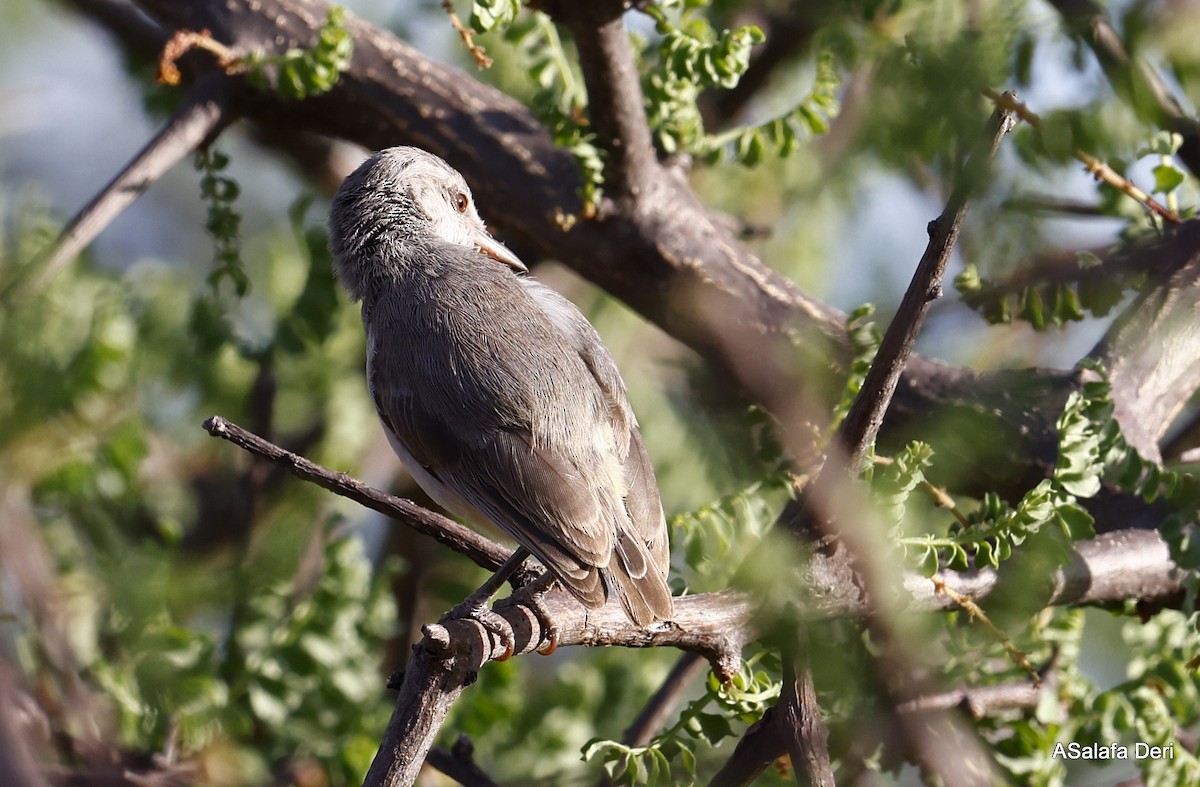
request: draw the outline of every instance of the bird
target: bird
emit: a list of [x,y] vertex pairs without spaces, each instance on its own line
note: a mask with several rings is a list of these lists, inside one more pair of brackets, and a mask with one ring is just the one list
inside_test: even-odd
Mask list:
[[602,607],[615,595],[629,620],[640,627],[673,618],[667,528],[655,475],[616,364],[595,328],[569,300],[531,277],[521,259],[488,232],[464,177],[438,156],[414,147],[400,146],[375,152],[343,181],[331,203],[328,240],[338,280],[360,307],[366,338],[368,387],[391,447],[421,488],[449,512],[479,527],[497,527],[538,560],[567,591],[591,610]]

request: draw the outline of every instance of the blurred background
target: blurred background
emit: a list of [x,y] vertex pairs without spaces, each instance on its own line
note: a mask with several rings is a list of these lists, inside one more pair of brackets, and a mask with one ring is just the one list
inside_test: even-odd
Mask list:
[[[64,3],[9,0],[0,10],[0,513],[0,648],[22,688],[23,710],[46,730],[36,753],[67,771],[166,764],[190,779],[217,784],[354,783],[371,759],[391,705],[380,676],[402,667],[414,629],[463,597],[482,578],[478,569],[343,500],[253,461],[199,426],[209,415],[220,414],[316,461],[427,504],[383,441],[363,380],[363,341],[356,307],[333,284],[323,235],[330,191],[238,125],[217,142],[239,187],[240,255],[252,285],[244,298],[208,284],[214,253],[196,169],[176,167],[110,225],[81,257],[39,291],[14,295],[3,286],[48,248],[62,224],[104,186],[159,128],[179,92],[152,84],[149,64],[129,60],[108,34]],[[1019,94],[1038,113],[1077,111],[1099,118],[1107,135],[1096,155],[1122,155],[1132,178],[1150,184],[1158,157],[1134,155],[1149,133],[1117,105],[1099,68],[1066,35],[1048,4],[895,3],[895,29],[861,20],[840,22],[842,37],[861,36],[858,62],[845,67],[846,82],[869,71],[871,47],[879,47],[871,95],[899,97],[856,105],[857,121],[835,119],[831,135],[806,139],[794,155],[754,167],[697,165],[691,179],[703,201],[745,226],[751,248],[808,292],[845,311],[874,302],[882,325],[898,302],[947,193],[939,103],[915,92],[920,77],[902,74],[904,25],[937,43],[957,37],[975,11],[1030,49]],[[618,359],[659,478],[666,510],[710,534],[677,538],[676,591],[721,588],[786,496],[777,480],[771,485],[746,415],[707,408],[713,386],[690,351],[554,261],[539,262],[535,273],[581,306]],[[592,737],[616,737],[675,660],[673,653],[566,652],[492,665],[447,728],[469,733],[498,775],[529,775],[557,784],[594,779],[578,751]],[[995,276],[1030,260],[1085,249],[1104,252],[1130,224],[1127,215],[1070,216],[1013,210],[1016,197],[1097,203],[1097,186],[1077,163],[1044,158],[1034,164],[1016,143],[1001,150],[993,187],[972,214],[950,276],[969,261]],[[952,296],[936,303],[918,351],[976,369],[1071,365],[1095,343],[1108,322],[1091,318],[1043,333],[1023,323],[991,327]],[[344,6],[433,56],[522,97],[533,94],[516,46],[495,34],[480,39],[498,63],[477,73],[438,3],[348,0]],[[736,124],[758,122],[785,110],[812,88],[815,58],[798,56],[731,119]],[[1115,647],[1086,666],[1099,687],[1124,678],[1124,651]],[[339,143],[331,160],[348,173],[366,153]],[[1094,614],[1101,642],[1120,637],[1120,624]],[[654,24],[635,14],[629,24],[641,37],[654,38]],[[735,3],[715,3],[718,19],[740,19]],[[1110,3],[1117,19],[1151,3]],[[978,101],[960,112],[980,125],[987,113]],[[1190,182],[1178,199],[1195,204]]]

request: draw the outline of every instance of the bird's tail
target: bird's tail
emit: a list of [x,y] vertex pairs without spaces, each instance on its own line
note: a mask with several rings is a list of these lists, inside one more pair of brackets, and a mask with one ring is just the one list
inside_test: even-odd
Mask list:
[[670,620],[673,615],[673,600],[666,580],[667,566],[658,566],[647,549],[637,538],[622,533],[617,536],[613,558],[604,572],[605,583],[617,596],[630,619],[638,625],[644,626],[657,620]]

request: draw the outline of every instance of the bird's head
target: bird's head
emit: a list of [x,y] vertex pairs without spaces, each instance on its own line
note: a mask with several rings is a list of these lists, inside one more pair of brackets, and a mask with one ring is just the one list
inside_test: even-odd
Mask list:
[[490,235],[478,214],[471,193],[463,177],[439,157],[413,147],[393,147],[374,154],[345,179],[332,200],[329,241],[339,279],[356,300],[364,298],[371,279],[400,272],[403,267],[415,263],[422,248],[436,241],[474,248],[521,273],[527,269],[517,256]]

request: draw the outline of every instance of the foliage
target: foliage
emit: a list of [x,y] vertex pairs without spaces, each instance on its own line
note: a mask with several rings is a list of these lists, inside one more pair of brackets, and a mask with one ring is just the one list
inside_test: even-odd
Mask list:
[[325,21],[319,31],[317,42],[309,49],[293,48],[278,56],[268,56],[256,51],[238,62],[238,67],[245,70],[251,83],[263,90],[272,89],[283,99],[297,100],[320,95],[331,90],[347,67],[353,54],[353,38],[346,24],[346,13],[344,8],[334,5],[329,7]]
[[122,744],[134,750],[158,750],[171,738],[186,753],[202,752],[229,737],[265,757],[264,765],[310,759],[320,763],[334,781],[349,783],[361,778],[377,748],[373,736],[390,711],[379,686],[378,653],[396,614],[386,590],[386,575],[371,579],[371,567],[354,539],[333,539],[326,549],[323,574],[310,592],[285,581],[263,588],[244,600],[231,637],[218,651],[216,639],[209,633],[175,624],[166,609],[137,624],[117,614],[97,622],[98,633],[110,655],[87,666],[98,686],[113,698]]
[[[1115,255],[1103,260],[1089,250],[1076,253],[1076,267],[1050,275],[1037,271],[1016,271],[1003,282],[982,276],[975,265],[969,264],[955,279],[955,287],[966,303],[993,325],[1020,319],[1039,331],[1084,320],[1088,314],[1097,317],[1107,316],[1129,291],[1141,289],[1149,272],[1144,266]],[[1179,212],[1178,195],[1187,175],[1172,158],[1183,142],[1178,133],[1159,132],[1135,154],[1139,158],[1155,156],[1158,161],[1152,171],[1155,182],[1154,192],[1165,196],[1169,209]],[[1129,200],[1111,186],[1103,185],[1103,212],[1116,216],[1125,215]],[[1151,214],[1134,215],[1125,231],[1125,240],[1135,240],[1154,228]]]
[[240,297],[246,295],[250,287],[250,280],[245,271],[241,257],[239,237],[241,215],[232,208],[241,190],[235,180],[220,174],[229,164],[228,156],[217,150],[210,148],[196,152],[195,167],[202,173],[201,186],[201,195],[208,205],[208,217],[205,225],[214,242],[214,269],[207,280],[216,294],[223,279],[228,278],[232,281],[236,294]]
[[[26,493],[38,526],[22,549],[51,562],[58,574],[40,592],[65,601],[66,654],[47,650],[41,640],[43,622],[6,596],[4,642],[24,673],[55,694],[81,682],[97,699],[95,725],[111,729],[112,742],[133,753],[170,749],[217,774],[233,768],[248,783],[267,780],[269,773],[308,760],[337,783],[357,782],[374,754],[374,734],[389,713],[377,662],[396,618],[387,583],[394,570],[375,571],[353,538],[327,538],[312,518],[314,493],[295,488],[260,515],[263,554],[220,558],[204,554],[192,524],[198,515],[213,523],[238,516],[230,464],[220,461],[199,477],[181,453],[198,454],[199,413],[217,405],[237,418],[255,381],[239,348],[251,347],[236,312],[221,316],[223,328],[214,342],[195,335],[188,304],[216,304],[208,295],[190,295],[167,270],[147,265],[116,275],[79,260],[41,292],[9,290],[11,300],[0,312],[0,424],[0,458],[6,495]],[[285,266],[303,288],[268,305],[279,316],[273,352],[251,354],[257,364],[270,357],[276,378],[290,386],[312,365],[337,375],[349,361],[335,343],[356,326],[336,299],[323,232],[303,226],[303,204],[293,212],[295,235]],[[18,212],[5,275],[28,272],[49,219],[32,204]],[[319,559],[307,585],[298,585],[296,565],[306,550],[302,533],[315,527]],[[255,306],[262,314],[278,283],[262,269],[251,269],[264,292]],[[205,508],[204,495],[223,488],[230,501],[223,513]],[[308,388],[308,408],[330,393],[330,380]],[[275,401],[282,420],[296,418],[286,398]],[[343,412],[353,415],[351,400],[342,399]]]
[[[30,695],[44,698],[68,768],[74,727],[61,700],[79,686],[97,704],[95,727],[125,753],[144,758],[169,750],[213,774],[234,771],[244,783],[286,782],[312,762],[328,784],[356,783],[374,749],[387,707],[378,663],[395,620],[390,563],[372,566],[356,541],[331,528],[358,509],[272,473],[199,434],[199,420],[216,411],[351,473],[380,433],[361,377],[362,335],[356,310],[339,297],[314,199],[303,196],[272,227],[256,220],[253,170],[210,147],[196,157],[214,260],[204,290],[182,245],[169,261],[77,260],[38,290],[39,259],[61,224],[25,197],[8,206],[0,255],[0,527],[23,527],[20,553],[5,554],[0,644]],[[961,299],[992,323],[1024,322],[1038,330],[1109,316],[1154,273],[1129,251],[1164,229],[1124,192],[1104,183],[1067,193],[1077,152],[1099,157],[1184,217],[1193,213],[1195,181],[1181,166],[1180,137],[1095,78],[1084,46],[1070,47],[1038,4],[941,0],[815,4],[749,6],[727,0],[673,0],[636,6],[626,14],[652,136],[659,153],[690,164],[701,199],[775,235],[746,241],[780,268],[805,255],[829,261],[811,281],[851,303],[896,298],[892,283],[907,278],[894,217],[945,188],[990,109],[979,91],[1056,82],[1066,98],[1042,98],[1041,129],[1018,128],[963,229]],[[732,685],[708,677],[647,747],[623,746],[618,737],[668,671],[675,654],[657,651],[574,652],[489,665],[454,707],[444,735],[469,734],[482,767],[511,782],[594,780],[602,769],[622,784],[704,782],[781,692],[780,639],[808,636],[839,770],[896,770],[862,720],[878,717],[877,642],[854,621],[803,621],[793,607],[799,553],[772,528],[794,485],[770,415],[755,408],[737,410],[734,429],[753,436],[746,479],[717,490],[694,461],[705,403],[677,379],[678,355],[642,380],[626,373],[670,513],[673,590],[682,594],[738,587],[756,599],[765,642],[753,643]],[[1179,613],[1122,607],[1110,611],[1046,610],[1032,587],[1000,591],[985,609],[921,616],[915,637],[923,667],[953,688],[991,688],[1028,683],[1031,662],[1045,681],[1038,704],[985,713],[973,722],[1016,783],[1061,784],[1078,774],[1055,744],[1137,742],[1174,747],[1175,758],[1141,762],[1148,784],[1196,783],[1198,762],[1182,741],[1200,722],[1194,572]],[[920,573],[1000,567],[1015,585],[1032,585],[1028,562],[1057,564],[1093,527],[1084,505],[1103,492],[1133,493],[1162,507],[1162,532],[1182,569],[1200,568],[1200,484],[1188,469],[1145,462],[1121,437],[1102,370],[1083,364],[1083,385],[1062,410],[1054,475],[1014,494],[937,488],[936,430],[919,424],[913,441],[867,470],[868,515],[887,524],[878,549]],[[591,218],[604,199],[604,167],[572,38],[547,15],[516,0],[475,0],[470,22],[498,56],[492,79],[526,103],[580,166],[582,215],[558,217],[563,226]],[[313,48],[234,62],[260,88],[299,101],[332,89],[353,55],[348,17],[333,7]],[[1157,4],[1131,3],[1115,11],[1133,61],[1150,54],[1186,93],[1200,87],[1200,62],[1190,36],[1155,16]],[[1015,205],[1047,189],[1119,224],[1111,253],[1078,252],[1057,270],[1042,264],[1060,229]],[[818,410],[815,445],[829,438],[859,391],[879,343],[869,306],[850,312],[838,367],[847,381]],[[1045,361],[1000,327],[955,349],[975,365]],[[625,312],[599,323],[606,340],[641,356],[659,347]],[[471,583],[454,562],[424,575],[426,608]],[[646,406],[644,389],[669,389],[660,399],[689,399],[670,440],[662,401]],[[1085,652],[1111,653],[1125,672],[1116,683],[1100,678]],[[11,561],[46,567],[44,588],[17,586]],[[889,267],[867,268],[857,237],[876,237]],[[878,204],[866,199],[877,182],[910,184]],[[778,59],[764,83],[746,78],[769,50]]]
[[710,749],[736,734],[734,724],[741,730],[758,721],[779,696],[780,684],[768,671],[755,668],[766,656],[764,652],[746,661],[728,684],[723,684],[710,672],[704,693],[681,710],[678,720],[645,746],[633,747],[612,740],[594,739],[583,748],[583,759],[603,762],[608,777],[616,784],[691,784],[696,782],[698,748]]
[[[1085,363],[1085,367],[1097,378],[1069,396],[1058,422],[1058,458],[1055,473],[1027,492],[1015,506],[1009,506],[995,493],[986,493],[965,519],[950,524],[945,535],[900,536],[898,543],[907,554],[915,552],[922,571],[931,576],[942,566],[961,571],[971,566],[996,568],[1030,537],[1041,534],[1039,549],[1065,562],[1070,542],[1094,536],[1092,517],[1077,501],[1095,496],[1106,482],[1152,501],[1161,499],[1173,508],[1162,530],[1172,545],[1174,555],[1181,565],[1196,567],[1196,548],[1188,527],[1200,516],[1200,483],[1192,474],[1173,471],[1146,461],[1125,441],[1114,418],[1110,389],[1102,369]],[[883,473],[875,473],[874,487],[886,517],[898,530],[904,519],[904,503],[925,479],[925,472],[933,460],[931,449],[916,442],[891,461]]]
[[836,429],[845,418],[860,390],[872,363],[882,338],[881,334],[872,319],[876,308],[869,303],[852,310],[846,320],[847,335],[850,343],[850,371],[840,399],[834,409],[830,429]]
[[580,168],[582,185],[580,193],[585,213],[590,213],[602,195],[604,158],[583,118],[587,92],[555,25],[545,13],[535,12],[523,21],[516,21],[516,11],[510,8],[507,12],[480,16],[480,10],[485,4],[477,3],[472,19],[479,33],[499,27],[505,28],[505,40],[515,48],[520,61],[535,89],[530,99],[530,107],[552,135],[555,143],[573,154]]

